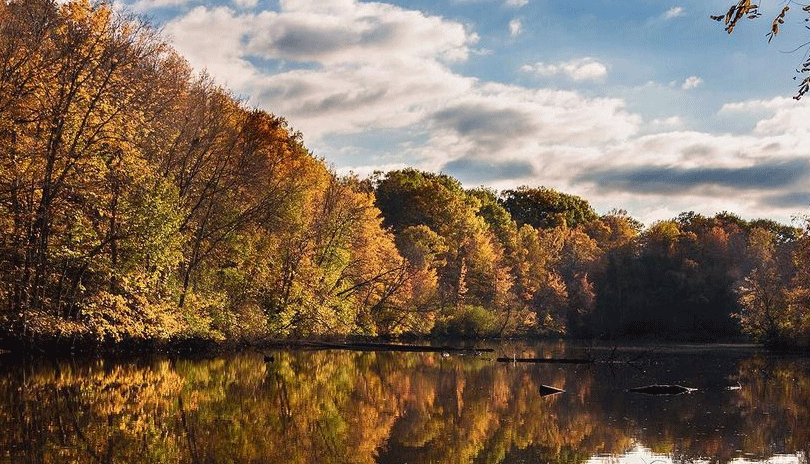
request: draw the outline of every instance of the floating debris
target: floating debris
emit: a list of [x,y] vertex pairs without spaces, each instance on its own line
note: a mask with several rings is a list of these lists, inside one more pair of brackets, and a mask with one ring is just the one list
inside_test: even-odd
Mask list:
[[550,386],[544,385],[540,385],[539,390],[540,396],[546,396],[553,395],[565,392],[565,390],[560,389]]
[[650,395],[663,396],[667,395],[671,396],[694,392],[698,389],[690,388],[678,385],[649,385],[647,386],[637,387],[628,389],[627,391],[635,393],[640,393]]

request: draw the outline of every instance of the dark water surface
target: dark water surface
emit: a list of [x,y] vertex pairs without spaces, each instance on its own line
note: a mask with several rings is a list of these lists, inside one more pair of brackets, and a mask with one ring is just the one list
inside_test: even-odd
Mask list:
[[[622,462],[644,464],[692,461],[806,463],[810,446],[810,362],[807,358],[776,356],[748,346],[643,346],[619,348],[587,348],[561,344],[495,346],[496,352],[477,356],[443,355],[439,353],[368,353],[344,351],[275,351],[273,363],[264,363],[263,354],[252,352],[205,360],[153,359],[131,362],[99,361],[22,361],[0,356],[0,463],[571,463]],[[618,362],[583,365],[516,364],[495,362],[496,356],[586,356]],[[628,388],[657,383],[685,385],[699,390],[679,396],[658,397],[626,392]],[[566,389],[563,394],[540,396],[541,384]]]

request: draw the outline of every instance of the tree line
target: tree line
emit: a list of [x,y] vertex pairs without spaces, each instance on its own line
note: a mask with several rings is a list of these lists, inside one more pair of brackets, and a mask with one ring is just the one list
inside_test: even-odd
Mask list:
[[690,212],[647,228],[620,210],[599,216],[583,198],[544,188],[522,187],[501,192],[485,188],[467,189],[450,176],[407,169],[366,177],[338,176],[304,147],[303,137],[282,118],[245,105],[205,74],[196,73],[146,22],[115,10],[108,4],[79,0],[59,5],[51,0],[0,1],[0,340],[5,344],[83,344],[196,340],[235,342],[326,335],[495,337],[499,336],[658,337],[699,340],[738,336],[741,330],[771,343],[808,344],[810,261],[807,232],[765,220],[746,221],[726,212],[707,218]]

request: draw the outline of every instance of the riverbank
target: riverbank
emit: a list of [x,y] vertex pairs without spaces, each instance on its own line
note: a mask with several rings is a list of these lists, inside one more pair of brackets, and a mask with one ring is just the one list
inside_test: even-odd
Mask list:
[[20,340],[0,337],[0,354],[10,354],[55,356],[126,357],[142,355],[214,356],[249,350],[263,352],[278,350],[318,350],[337,349],[355,351],[389,351],[450,353],[474,351],[488,352],[487,346],[505,344],[565,343],[587,348],[606,349],[629,345],[654,347],[661,346],[745,346],[766,348],[770,351],[807,354],[807,349],[791,347],[762,345],[744,337],[696,341],[646,338],[642,339],[581,339],[558,337],[525,336],[519,337],[439,337],[407,335],[398,337],[388,336],[328,336],[293,338],[258,337],[235,340],[217,340],[201,337],[191,337],[168,339],[130,340],[100,342],[90,339],[55,337],[42,338],[25,343]]

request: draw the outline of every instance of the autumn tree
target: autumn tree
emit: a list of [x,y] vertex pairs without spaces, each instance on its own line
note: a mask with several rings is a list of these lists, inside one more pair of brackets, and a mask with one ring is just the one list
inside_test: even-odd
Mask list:
[[758,339],[769,341],[776,341],[780,336],[780,320],[787,310],[788,303],[787,292],[787,282],[790,272],[790,256],[778,252],[774,235],[765,229],[755,228],[749,236],[748,251],[756,266],[745,278],[744,282],[740,288],[740,301],[743,307],[739,317],[744,330]]
[[[145,24],[115,13],[109,5],[94,5],[80,1],[59,6],[47,1],[7,3],[1,13],[9,18],[2,25],[3,77],[0,117],[7,141],[1,154],[5,171],[2,182],[4,216],[13,218],[3,241],[12,250],[2,258],[10,280],[9,311],[20,322],[23,333],[39,330],[30,326],[32,312],[66,320],[78,319],[82,303],[116,288],[124,284],[113,271],[121,262],[121,243],[140,241],[147,229],[158,229],[158,239],[168,239],[162,227],[173,220],[171,211],[153,216],[156,224],[145,224],[143,195],[159,193],[157,202],[170,201],[173,192],[166,185],[155,185],[148,169],[134,142],[154,115],[151,111],[156,93],[147,90],[167,48]],[[171,249],[170,241],[158,246]]]

